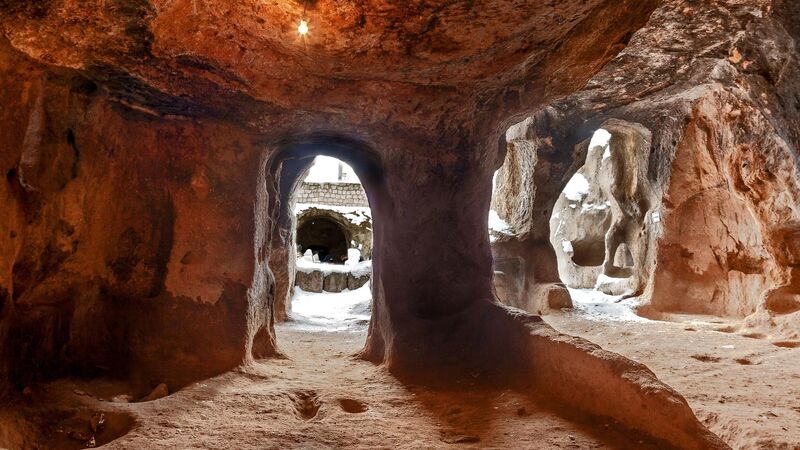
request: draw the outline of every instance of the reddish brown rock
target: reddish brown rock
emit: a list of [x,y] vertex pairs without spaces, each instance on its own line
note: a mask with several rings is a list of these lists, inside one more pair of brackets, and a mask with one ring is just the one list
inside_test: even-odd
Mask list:
[[[555,258],[538,249],[546,226],[537,224],[550,217],[559,192],[585,161],[586,139],[610,120],[637,124],[652,134],[644,178],[636,184],[652,187],[642,210],[647,212],[639,229],[623,240],[632,253],[644,314],[661,316],[666,312],[690,312],[744,318],[746,327],[766,327],[767,332],[796,338],[798,332],[797,289],[793,275],[795,238],[800,200],[798,186],[800,109],[795,99],[800,88],[794,80],[800,72],[794,41],[800,12],[788,2],[750,2],[709,5],[668,2],[654,12],[648,25],[634,35],[625,51],[601,71],[582,90],[508,130],[509,157],[500,173],[495,208],[513,227],[516,242],[501,243],[532,265],[555,266]],[[553,281],[527,276],[527,290],[534,293],[536,284]],[[609,248],[605,229],[603,248]]]
[[[798,246],[786,244],[796,233],[797,104],[797,63],[790,34],[798,13],[789,4],[758,1],[703,3],[598,0],[519,4],[484,1],[436,5],[423,2],[308,2],[311,31],[304,40],[293,30],[304,9],[301,3],[158,1],[77,1],[0,3],[0,105],[0,168],[5,177],[0,190],[0,289],[0,387],[18,386],[30,379],[89,372],[131,378],[140,391],[157,380],[175,388],[278,352],[272,323],[283,315],[294,281],[294,221],[290,203],[302,175],[317,154],[333,155],[353,166],[363,183],[374,215],[373,316],[363,356],[404,377],[473,373],[532,381],[532,390],[546,389],[561,406],[610,418],[681,448],[725,448],[696,419],[685,401],[642,366],[552,330],[534,317],[500,308],[493,293],[492,258],[486,227],[492,176],[508,150],[501,138],[510,124],[539,111],[507,136],[509,144],[534,150],[519,161],[536,163],[518,172],[525,206],[511,222],[516,235],[499,243],[497,253],[524,259],[517,294],[523,297],[559,279],[546,225],[558,194],[586,156],[579,144],[610,118],[641,124],[654,134],[647,175],[661,199],[669,193],[671,170],[691,132],[706,133],[714,157],[730,194],[745,203],[760,231],[764,253],[775,265],[761,314],[792,315]],[[651,274],[658,249],[670,243],[648,233],[642,274]],[[730,257],[725,267],[751,267],[751,259]],[[708,121],[693,113],[709,102]],[[591,78],[624,48],[625,52]]]

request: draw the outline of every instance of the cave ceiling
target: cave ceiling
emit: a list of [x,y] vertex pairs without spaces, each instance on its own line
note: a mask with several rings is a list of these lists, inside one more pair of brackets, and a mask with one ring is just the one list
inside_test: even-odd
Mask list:
[[[609,60],[623,49],[632,32],[642,26],[658,1],[583,0],[557,1],[385,1],[187,0],[59,0],[25,2],[0,1],[0,21],[8,45],[54,71],[75,72],[104,88],[116,100],[153,114],[185,116],[217,116],[239,121],[260,130],[310,122],[358,127],[391,127],[409,132],[476,129],[482,132],[500,130],[516,118],[580,88]],[[303,18],[309,22],[309,33],[301,37],[296,27]]]

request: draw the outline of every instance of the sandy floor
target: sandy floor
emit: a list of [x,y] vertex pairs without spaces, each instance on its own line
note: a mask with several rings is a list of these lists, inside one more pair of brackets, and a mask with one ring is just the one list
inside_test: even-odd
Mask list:
[[[566,420],[539,406],[530,398],[509,390],[486,389],[471,382],[455,381],[448,388],[436,389],[404,385],[380,368],[351,356],[363,345],[365,331],[310,332],[293,325],[279,325],[276,331],[288,359],[263,361],[252,366],[192,385],[167,397],[152,402],[123,404],[98,400],[118,394],[119,387],[109,383],[91,383],[63,380],[44,387],[36,404],[54,401],[61,408],[126,413],[134,419],[132,429],[125,435],[107,444],[104,448],[234,448],[238,449],[291,448],[444,448],[454,446],[472,448],[586,449],[597,448],[642,448],[637,442],[628,443],[625,436],[610,427],[581,425]],[[63,436],[70,429],[53,420],[49,445],[81,449],[81,443]]]
[[675,322],[601,320],[582,311],[547,315],[545,320],[560,331],[589,339],[605,348],[645,364],[663,381],[672,386],[686,398],[701,421],[735,449],[800,449],[800,347],[791,348],[799,343],[767,340],[756,334],[751,338],[731,333],[732,326],[717,318],[697,316],[674,316]]
[[[126,392],[127,386],[118,382],[61,380],[44,386],[34,386],[27,399],[0,408],[0,447],[19,448],[22,441],[28,441],[28,448],[83,449],[92,433],[104,448],[140,449],[155,448],[261,449],[270,448],[489,448],[540,449],[647,448],[609,424],[581,424],[566,420],[518,392],[481,386],[474,380],[449,380],[440,388],[405,385],[381,368],[353,357],[364,343],[369,291],[361,290],[334,296],[301,295],[292,322],[275,328],[286,359],[268,360],[191,385],[160,400],[138,403],[119,403],[108,400]],[[800,348],[774,346],[769,340],[726,333],[727,325],[712,318],[678,317],[679,322],[655,322],[634,317],[617,304],[579,304],[575,311],[547,316],[546,320],[561,331],[585,337],[609,349],[645,363],[663,380],[685,395],[701,420],[736,449],[800,449]],[[91,420],[97,421],[102,411],[105,423],[97,433],[91,432]]]
[[[369,286],[355,291],[325,295],[296,292],[292,322],[276,326],[278,341],[287,358],[259,361],[251,366],[185,387],[172,395],[150,402],[120,403],[109,400],[127,393],[127,386],[119,382],[62,380],[32,389],[27,399],[0,410],[0,446],[17,447],[25,440],[29,448],[83,449],[93,434],[99,446],[127,449],[160,448],[258,449],[313,448],[516,448],[545,449],[652,448],[607,423],[578,423],[561,417],[524,394],[506,389],[487,387],[468,376],[465,380],[445,380],[436,388],[403,384],[380,367],[354,357],[365,341],[369,314]],[[102,416],[105,421],[103,431],[93,432],[90,424]]]

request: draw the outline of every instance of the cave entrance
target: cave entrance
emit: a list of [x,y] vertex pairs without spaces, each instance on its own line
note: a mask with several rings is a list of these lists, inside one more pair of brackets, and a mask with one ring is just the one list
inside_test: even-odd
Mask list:
[[349,240],[343,227],[333,220],[322,216],[308,219],[297,225],[296,240],[299,252],[302,254],[310,250],[312,254],[317,256],[319,261],[325,263],[343,264],[347,259],[348,256]]
[[627,298],[639,295],[643,284],[641,277],[647,245],[647,236],[654,223],[648,215],[651,191],[646,176],[647,156],[649,152],[649,131],[638,125],[616,120],[609,122],[595,132],[588,144],[585,163],[571,178],[555,203],[550,221],[550,240],[558,261],[558,274],[561,280],[570,290],[571,296],[576,303],[593,304],[617,303]]
[[550,221],[550,239],[557,256],[559,277],[566,286],[574,290],[595,290],[601,277],[614,263],[614,254],[608,261],[607,235],[612,225],[613,217],[612,204],[614,200],[612,192],[617,175],[613,157],[615,152],[610,143],[611,135],[606,129],[599,129],[594,134],[589,144],[585,164],[571,177],[555,204]]
[[343,330],[363,330],[370,319],[371,307],[370,281],[371,277],[372,216],[366,194],[354,169],[341,160],[327,156],[317,156],[294,192],[292,200],[295,224],[294,286],[291,299],[289,317],[294,324],[310,330],[336,331]]

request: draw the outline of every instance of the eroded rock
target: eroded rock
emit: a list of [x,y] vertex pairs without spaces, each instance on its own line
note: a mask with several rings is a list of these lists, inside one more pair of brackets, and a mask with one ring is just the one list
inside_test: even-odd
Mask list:
[[316,292],[318,293],[323,291],[323,283],[324,277],[322,271],[297,271],[295,275],[295,284],[301,289],[307,292]]
[[[560,259],[562,276],[571,286],[589,288],[601,274],[616,280],[639,279],[628,288],[604,281],[607,293],[641,294],[642,313],[661,317],[664,312],[691,312],[745,318],[744,327],[767,327],[774,332],[796,337],[798,317],[793,306],[797,290],[791,276],[798,208],[798,106],[791,99],[800,88],[780,71],[797,75],[799,66],[791,32],[798,12],[782,3],[773,9],[764,2],[754,1],[743,4],[692,5],[664,4],[651,17],[649,24],[633,37],[624,55],[612,61],[581,91],[521,123],[508,131],[509,156],[498,178],[495,208],[513,227],[520,243],[501,243],[529,263],[553,267],[547,252],[533,252],[531,243],[541,241],[541,226],[531,226],[552,212],[557,196],[585,158],[586,140],[610,120],[635,123],[651,136],[645,161],[624,165],[638,174],[619,205],[636,209],[616,215],[634,226],[625,231],[624,249],[613,254],[610,212],[591,211],[558,231],[551,246]],[[681,57],[665,42],[683,42]],[[549,283],[526,277],[528,293],[537,290],[530,283]],[[720,51],[703,53],[712,41]],[[562,218],[554,217],[550,230],[556,230]],[[568,204],[555,208],[571,215]],[[603,251],[603,268],[599,267],[601,246]],[[713,26],[704,18],[717,20]]]
[[349,278],[347,273],[337,272],[332,272],[325,275],[323,282],[323,290],[334,293],[339,292],[347,288],[348,277]]
[[160,383],[148,394],[139,401],[142,402],[147,402],[156,400],[168,396],[170,392],[166,384]]

